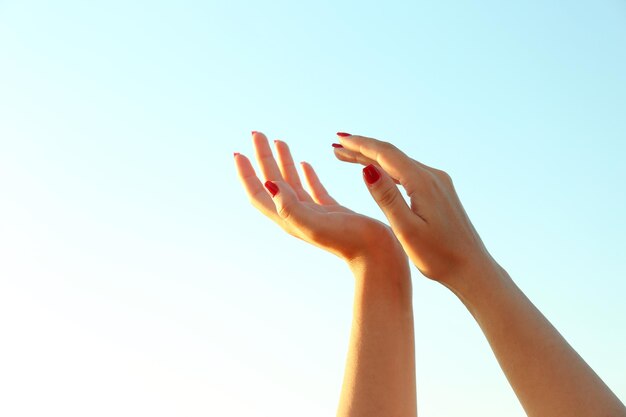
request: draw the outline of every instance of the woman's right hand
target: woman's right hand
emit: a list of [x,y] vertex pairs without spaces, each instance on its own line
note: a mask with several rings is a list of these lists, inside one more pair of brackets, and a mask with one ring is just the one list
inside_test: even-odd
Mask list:
[[[409,157],[392,144],[367,137],[339,133],[341,146],[334,149],[336,157],[343,161],[366,165],[363,171],[365,181],[370,192],[386,216],[396,236],[412,261],[424,275],[449,286],[456,286],[458,280],[465,276],[468,269],[475,270],[495,264],[470,221],[458,197],[450,177],[446,172],[425,165]],[[405,190],[410,200],[410,207],[406,202],[396,184],[400,184]]]
[[[615,395],[522,292],[508,275],[490,256],[464,210],[450,178],[445,172],[427,166],[410,158],[391,144],[366,137],[349,135],[340,139],[343,148],[335,148],[335,154],[340,160],[365,164],[364,175],[369,190],[387,217],[396,236],[411,259],[424,275],[440,282],[452,290],[464,303],[483,331],[503,371],[528,415],[532,417],[557,416],[626,416],[626,408]],[[410,208],[400,193],[394,179],[405,188],[411,203]]]

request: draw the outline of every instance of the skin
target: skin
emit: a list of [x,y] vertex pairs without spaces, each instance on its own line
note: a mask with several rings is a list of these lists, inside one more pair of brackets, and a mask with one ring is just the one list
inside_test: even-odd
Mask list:
[[271,181],[279,190],[273,197],[256,174],[249,159],[241,154],[235,154],[234,158],[239,178],[250,201],[258,210],[290,234],[338,256],[345,261],[355,279],[355,289],[352,330],[337,416],[417,416],[416,397],[412,297],[408,259],[392,230],[385,224],[339,205],[327,192],[310,164],[301,163],[309,193],[303,187],[287,144],[281,141],[275,141],[276,159],[265,135],[255,131],[252,136],[256,159],[264,181]]
[[[335,156],[343,161],[368,165],[379,172],[381,178],[366,186],[388,219],[394,233],[411,260],[425,276],[439,282],[451,290],[464,304],[479,324],[507,378],[529,417],[626,417],[626,409],[620,401],[516,285],[504,269],[491,257],[471,223],[458,197],[449,175],[442,171],[425,165],[409,157],[391,144],[367,137],[352,135],[339,138],[343,148],[335,148]],[[405,190],[410,200],[410,207],[400,193],[397,183]]]

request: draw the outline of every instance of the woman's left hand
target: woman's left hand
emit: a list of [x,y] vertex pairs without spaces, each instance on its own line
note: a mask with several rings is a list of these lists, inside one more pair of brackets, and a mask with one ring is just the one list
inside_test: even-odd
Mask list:
[[235,153],[235,161],[239,178],[252,204],[260,211],[290,234],[324,249],[351,263],[356,260],[373,258],[380,259],[380,255],[390,255],[396,261],[401,258],[406,263],[406,258],[399,243],[388,226],[377,220],[357,213],[337,203],[327,192],[310,164],[302,162],[302,167],[310,194],[303,187],[287,144],[279,140],[274,141],[278,162],[275,159],[265,135],[259,132],[253,132],[253,140],[257,162],[266,181],[265,186],[257,176],[248,158],[239,153]]

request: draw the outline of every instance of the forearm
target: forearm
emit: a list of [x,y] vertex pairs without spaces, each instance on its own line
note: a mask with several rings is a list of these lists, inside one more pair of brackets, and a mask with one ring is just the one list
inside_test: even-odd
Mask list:
[[501,367],[525,410],[530,417],[591,416],[621,417],[626,415],[626,409],[619,400],[515,284],[506,272],[496,264],[489,262],[462,278],[464,283],[453,289],[477,321],[487,338]]
[[402,260],[389,267],[385,264],[372,262],[353,265],[353,272],[355,276],[355,289],[352,330],[340,402],[337,415],[342,417],[369,416],[383,417],[387,416],[408,417],[416,416],[416,402],[414,336],[410,273],[406,259],[403,255]]

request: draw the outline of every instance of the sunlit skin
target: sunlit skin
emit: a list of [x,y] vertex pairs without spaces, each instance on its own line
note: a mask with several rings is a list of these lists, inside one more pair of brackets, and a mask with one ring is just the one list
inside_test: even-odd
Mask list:
[[[427,166],[409,157],[391,144],[374,139],[355,135],[339,135],[343,148],[335,148],[335,156],[343,161],[368,165],[380,174],[380,178],[367,187],[388,219],[393,230],[411,260],[424,275],[443,284],[459,297],[479,324],[491,346],[498,361],[528,416],[533,417],[626,417],[626,409],[621,402],[514,283],[505,270],[490,256],[464,210],[449,176],[445,172]],[[409,207],[395,184],[400,184],[410,199]]]
[[[390,227],[338,205],[326,192],[310,165],[302,164],[310,194],[303,189],[287,146],[284,142],[276,141],[277,164],[264,134],[255,133],[253,137],[257,160],[264,178],[271,181],[266,190],[246,156],[236,154],[235,159],[239,176],[253,205],[291,234],[335,254],[346,261],[355,277],[355,296],[352,332],[338,416],[416,416],[413,326],[410,279],[406,255],[425,276],[446,286],[462,301],[481,327],[498,361],[529,417],[626,417],[626,408],[516,285],[504,269],[491,257],[463,208],[448,174],[411,158],[389,143],[361,136],[338,133],[341,146],[334,145],[334,153],[339,160],[364,165],[364,183],[389,221]],[[399,189],[406,191],[410,205],[406,202]]]
[[[408,259],[390,228],[384,224],[340,205],[327,193],[310,164],[301,163],[309,193],[303,188],[287,144],[281,141],[274,141],[276,159],[264,134],[256,132],[251,136],[262,180],[257,176],[249,159],[241,154],[233,155],[240,180],[251,202],[256,208],[290,234],[336,255],[345,261],[355,278],[355,289],[352,328],[342,390],[337,416],[417,416],[416,398],[412,296]],[[274,196],[264,185],[265,181],[271,181],[269,188],[275,191]]]

